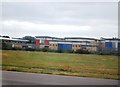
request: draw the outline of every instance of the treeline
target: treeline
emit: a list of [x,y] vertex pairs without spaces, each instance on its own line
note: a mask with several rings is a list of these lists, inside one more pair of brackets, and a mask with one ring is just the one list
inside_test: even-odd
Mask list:
[[2,43],[2,47],[0,49],[3,50],[18,50],[31,51],[45,52],[49,52],[62,53],[69,53],[82,54],[92,54],[105,55],[119,55],[120,57],[120,49],[119,51],[115,51],[114,53],[114,51],[106,50],[99,50],[95,52],[91,52],[87,50],[85,50],[79,49],[75,51],[73,50],[54,50],[47,48],[27,48],[29,47],[25,48],[16,48],[18,47],[14,48],[13,49],[12,44],[6,43]]

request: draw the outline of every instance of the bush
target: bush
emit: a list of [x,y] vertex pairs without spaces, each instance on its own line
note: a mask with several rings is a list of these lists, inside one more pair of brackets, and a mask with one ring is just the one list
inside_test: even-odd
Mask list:
[[12,48],[12,50],[24,50],[21,48]]
[[101,50],[103,51],[98,51],[97,54],[100,55],[120,55],[119,51],[115,51],[105,50]]
[[64,53],[74,53],[74,50],[65,50]]
[[61,50],[57,50],[58,53],[63,53],[65,51]]
[[75,53],[82,54],[89,54],[91,53],[87,50],[83,50],[79,49],[75,51]]
[[11,50],[12,48],[12,44],[8,43],[2,43],[2,49],[5,50]]
[[41,49],[40,48],[36,48],[35,51],[41,51]]
[[57,50],[49,49],[48,48],[48,52],[57,52]]
[[46,52],[48,52],[48,48],[42,48],[41,51]]
[[24,50],[29,51],[35,51],[35,48],[27,48]]

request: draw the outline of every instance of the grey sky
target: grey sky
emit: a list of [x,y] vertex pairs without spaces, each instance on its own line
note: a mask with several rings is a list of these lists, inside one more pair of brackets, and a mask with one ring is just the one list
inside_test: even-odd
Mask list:
[[2,20],[0,23],[3,27],[2,32],[3,35],[8,35],[14,37],[21,37],[27,35],[35,36],[40,35],[50,36],[63,37],[69,36],[86,37],[93,37],[97,38],[104,37],[118,37],[118,7],[117,3],[109,2],[105,3],[85,2],[40,2],[3,2],[2,5]]

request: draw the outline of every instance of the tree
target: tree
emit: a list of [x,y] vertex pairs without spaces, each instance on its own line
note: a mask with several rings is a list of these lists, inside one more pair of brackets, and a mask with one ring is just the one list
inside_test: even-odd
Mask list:
[[12,44],[8,43],[2,43],[2,49],[5,50],[11,50],[12,48]]
[[25,40],[29,40],[28,44],[29,43],[33,43],[34,44],[36,40],[35,41],[35,37],[30,36],[26,36],[21,39]]
[[5,38],[11,38],[8,36],[1,36]]

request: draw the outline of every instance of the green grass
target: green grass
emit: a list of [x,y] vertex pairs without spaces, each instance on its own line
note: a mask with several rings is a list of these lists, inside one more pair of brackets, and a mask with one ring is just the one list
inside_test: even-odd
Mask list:
[[18,71],[30,72],[41,73],[57,74],[66,75],[79,76],[88,77],[103,78],[114,79],[118,79],[118,56],[101,55],[85,54],[77,54],[59,53],[42,52],[38,52],[22,51],[4,50],[3,49],[1,56],[2,54],[2,68],[3,70]]

